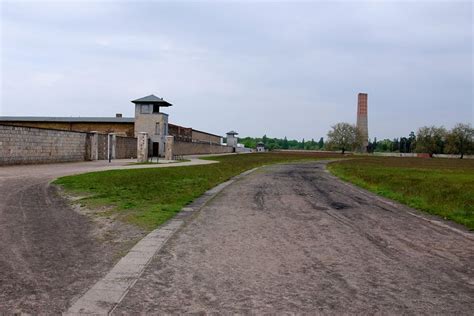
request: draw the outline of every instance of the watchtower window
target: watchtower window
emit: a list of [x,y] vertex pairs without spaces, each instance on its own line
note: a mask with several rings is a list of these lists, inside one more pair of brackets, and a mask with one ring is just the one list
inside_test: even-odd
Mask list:
[[141,114],[149,114],[150,112],[150,105],[141,105]]
[[153,105],[153,113],[159,113],[160,111],[159,105],[155,105],[157,104]]

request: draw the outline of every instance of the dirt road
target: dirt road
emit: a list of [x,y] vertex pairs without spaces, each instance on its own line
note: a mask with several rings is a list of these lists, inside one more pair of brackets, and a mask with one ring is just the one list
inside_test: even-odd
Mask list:
[[[60,176],[91,171],[130,168],[156,167],[155,165],[137,166],[128,165],[131,161],[116,160],[109,164],[104,161],[4,167],[0,167],[0,314],[16,312],[55,314],[65,311],[73,298],[80,295],[105,274],[132,244],[134,240],[143,236],[143,232],[136,228],[119,222],[94,221],[72,209],[70,203],[60,196],[54,186],[49,185],[50,181]],[[210,161],[198,161],[194,160],[180,165],[206,163]],[[178,164],[159,166],[162,167],[179,165]]]
[[181,313],[194,312],[261,313],[284,312],[297,313],[420,314],[471,314],[474,309],[474,234],[433,224],[427,220],[409,214],[410,209],[394,204],[386,203],[371,194],[364,193],[335,179],[323,170],[324,163],[309,163],[296,165],[275,165],[256,172],[225,189],[174,236],[155,258],[140,279],[113,313]]

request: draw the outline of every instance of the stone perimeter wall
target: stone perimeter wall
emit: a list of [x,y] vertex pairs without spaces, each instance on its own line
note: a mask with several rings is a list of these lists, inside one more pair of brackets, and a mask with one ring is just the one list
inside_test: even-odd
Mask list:
[[[0,125],[0,165],[27,164],[53,163],[91,160],[91,152],[93,151],[91,143],[94,134],[90,133],[63,131],[57,130],[5,125]],[[137,139],[132,137],[127,137],[115,136],[115,154],[114,159],[125,159],[136,158],[137,154]],[[98,160],[107,160],[107,134],[98,134],[97,148]]]
[[116,136],[116,141],[115,158],[118,159],[126,159],[137,158],[137,138],[132,137],[128,137]]
[[204,143],[198,142],[184,142],[175,140],[173,147],[173,155],[184,155],[205,154],[232,153],[234,148],[215,144]]
[[88,150],[86,145],[87,141],[87,133],[73,132],[25,127],[10,126],[0,125],[0,165],[21,164],[49,163],[56,162],[81,161],[85,160]]

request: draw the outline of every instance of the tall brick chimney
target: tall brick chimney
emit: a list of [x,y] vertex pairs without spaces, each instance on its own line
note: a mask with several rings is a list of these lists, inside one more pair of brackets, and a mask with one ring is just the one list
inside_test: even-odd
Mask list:
[[368,140],[368,95],[365,93],[359,93],[358,95],[357,118],[357,127],[360,131],[362,135],[363,140],[362,147],[359,149],[363,152],[367,152]]

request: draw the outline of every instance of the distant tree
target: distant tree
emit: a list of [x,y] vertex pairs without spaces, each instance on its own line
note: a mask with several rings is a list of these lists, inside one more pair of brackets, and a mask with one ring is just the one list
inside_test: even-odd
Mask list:
[[267,145],[268,139],[266,135],[265,134],[262,138],[262,142],[266,145]]
[[398,152],[400,149],[400,144],[398,138],[394,138],[392,142],[392,146],[391,151],[394,152]]
[[391,150],[392,146],[392,141],[388,139],[382,139],[384,140],[377,141],[375,145],[374,150],[376,152],[388,152]]
[[318,147],[319,149],[323,149],[324,147],[324,140],[322,136],[318,142]]
[[303,149],[305,149],[305,140],[303,137],[300,148]]
[[312,137],[311,141],[307,142],[306,146],[305,144],[305,149],[310,150],[316,150],[317,148],[317,144],[313,138]]
[[447,133],[445,127],[427,126],[419,128],[416,137],[416,151],[422,153],[427,153],[431,156],[434,154],[439,154],[443,153],[445,139]]
[[408,151],[408,142],[409,142],[407,138],[405,137],[401,137],[399,143],[399,148],[401,153],[407,153]]
[[369,153],[373,153],[374,152],[377,145],[377,138],[375,137],[373,142],[369,142],[371,141],[369,140],[367,148],[367,152]]
[[452,130],[450,130],[446,137],[446,152],[453,154],[459,154],[462,160],[465,154],[470,153],[474,151],[474,130],[470,124],[457,123]]
[[341,122],[334,125],[327,135],[329,140],[327,142],[330,148],[338,150],[341,150],[341,153],[344,154],[346,150],[353,150],[361,146],[362,144],[360,133],[357,128],[357,127],[348,123]]
[[414,132],[412,131],[411,131],[408,138],[410,147],[409,150],[409,152],[414,152],[416,145],[416,137]]
[[285,136],[283,141],[282,148],[285,149],[289,149],[289,144],[286,136]]

